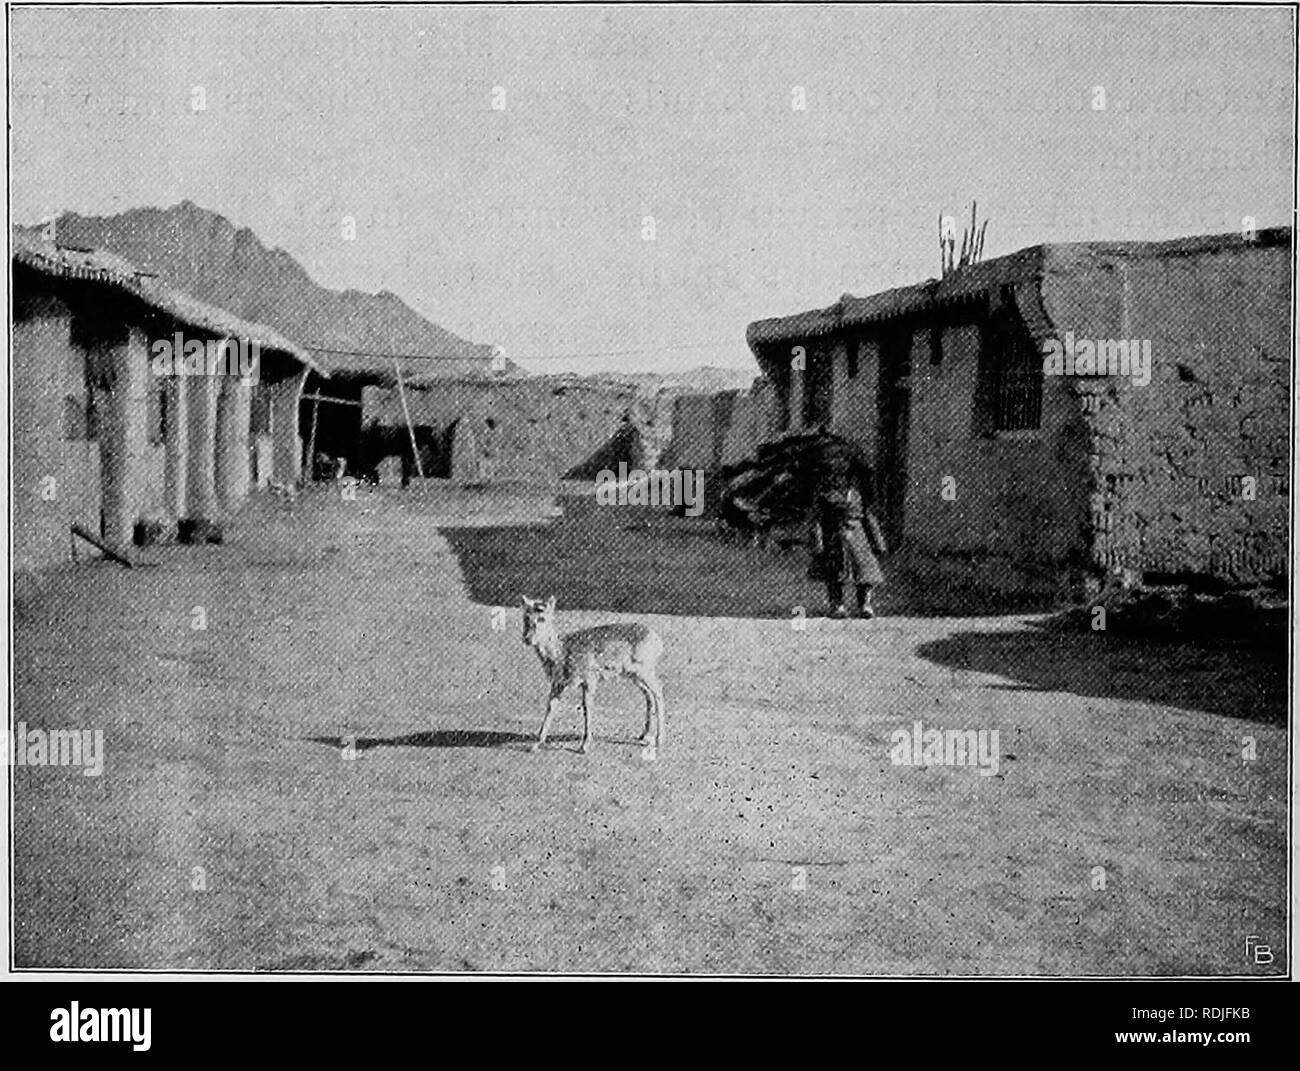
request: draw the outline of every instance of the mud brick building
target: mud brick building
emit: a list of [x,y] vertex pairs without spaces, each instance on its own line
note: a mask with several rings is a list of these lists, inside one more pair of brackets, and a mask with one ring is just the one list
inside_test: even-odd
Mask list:
[[384,456],[402,457],[409,478],[411,447],[406,415],[409,410],[425,476],[471,482],[495,480],[552,481],[563,477],[592,478],[595,470],[624,460],[635,466],[644,460],[639,432],[632,419],[638,396],[633,385],[570,376],[536,377],[518,379],[440,378],[413,381],[405,385],[405,409],[399,389],[366,385],[362,395],[362,450],[369,468]]
[[[499,370],[493,365],[494,347],[454,340],[441,351],[423,356],[387,356],[331,349],[313,351],[321,371],[308,375],[300,404],[299,423],[309,478],[330,478],[340,460],[346,462],[346,471],[354,474],[372,468],[374,441],[363,415],[363,395],[399,397],[399,380],[407,389],[422,389],[445,383],[471,382],[479,384],[504,382],[518,373],[517,367],[506,360]],[[403,449],[409,454],[409,438],[403,418],[399,423],[406,446],[394,451],[399,457]]]
[[672,421],[673,435],[669,448],[660,462],[665,468],[700,469],[711,476],[721,466],[726,443],[726,437],[734,418],[740,391],[731,390],[712,394],[685,394],[675,399]]
[[[180,521],[215,522],[240,508],[253,482],[296,481],[299,475],[298,402],[307,369],[316,367],[305,352],[269,328],[247,322],[168,287],[109,253],[60,247],[22,233],[13,234],[13,321],[11,327],[13,560],[15,570],[28,570],[67,561],[71,553],[70,527],[76,523],[114,549],[130,545],[142,521],[174,534]],[[158,375],[153,365],[158,340],[175,343],[178,331],[185,341],[243,344],[245,354],[257,354],[256,375],[245,378],[232,360],[224,362],[225,374]]]
[[[1288,572],[1289,385],[1291,376],[1292,231],[1282,228],[1255,233],[1196,237],[1156,243],[1101,242],[1043,245],[956,270],[944,278],[749,325],[747,341],[776,392],[777,425],[783,432],[821,424],[857,442],[875,463],[876,500],[887,528],[907,555],[996,588],[1078,591],[1117,571],[1151,580],[1199,578],[1246,586],[1272,581]],[[1100,363],[1069,365],[1074,374],[1044,374],[1044,353],[1057,343],[1084,346]],[[1149,383],[1122,364],[1125,353],[1150,355]]]
[[759,444],[767,441],[777,429],[774,422],[775,414],[773,383],[763,377],[758,377],[754,382],[749,391],[739,394],[729,414],[730,418],[724,434],[721,461],[723,468],[741,463],[754,455]]
[[413,475],[410,438],[413,430],[425,476],[472,482],[495,480],[538,481],[593,480],[601,469],[616,470],[620,461],[632,468],[698,468],[710,475],[746,456],[768,435],[771,385],[761,379],[752,391],[727,390],[705,393],[674,386],[647,389],[627,379],[568,375],[509,378],[413,378],[405,382],[405,409],[401,390],[389,385],[367,385],[362,392],[357,470],[373,471],[387,459],[400,461],[406,479]]

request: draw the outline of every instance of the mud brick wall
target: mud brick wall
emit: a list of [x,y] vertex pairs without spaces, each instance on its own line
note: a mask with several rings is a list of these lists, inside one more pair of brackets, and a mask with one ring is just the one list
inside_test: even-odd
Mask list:
[[686,394],[676,398],[673,410],[671,439],[659,462],[661,468],[699,469],[708,472],[716,471],[723,463],[727,436],[735,411],[739,391],[724,391],[713,394]]
[[[89,532],[97,533],[100,527],[102,504],[100,451],[98,442],[81,440],[64,442],[63,459],[64,482],[61,488],[68,524],[79,524]],[[88,545],[83,545],[76,550],[83,552],[89,551]]]
[[[509,383],[480,380],[443,380],[406,388],[412,420],[424,440],[423,428],[446,444],[439,471],[425,473],[464,480],[495,479],[557,479],[589,459],[619,433],[636,395],[631,386],[582,384],[555,379],[537,379]],[[398,390],[368,386],[363,393],[363,429],[379,427],[407,434]]]
[[[909,470],[904,509],[904,536],[907,550],[941,556],[983,555],[1004,561],[1011,570],[1026,566],[1064,567],[1078,561],[1085,545],[1088,501],[1086,440],[1075,393],[1062,378],[1045,380],[1041,424],[1038,430],[985,435],[977,432],[976,398],[981,332],[976,324],[950,326],[942,332],[939,364],[933,363],[928,329],[914,333],[911,356],[911,412],[908,435]],[[943,496],[946,477],[953,479],[951,500]],[[876,369],[864,367],[859,375],[874,376]]]
[[[69,524],[75,523],[94,533],[99,533],[102,505],[99,441],[87,437],[92,432],[87,419],[87,352],[79,347],[68,345],[65,349],[65,360],[62,384],[64,399],[63,445],[64,498]],[[89,547],[83,544],[77,551],[88,551]]]
[[775,424],[777,403],[773,384],[764,377],[756,380],[749,392],[738,395],[731,412],[731,418],[724,437],[721,461],[723,465],[733,465],[756,455],[758,445],[769,440],[776,432]]
[[856,368],[851,366],[848,346],[841,346],[835,354],[832,382],[832,430],[857,444],[867,458],[874,460],[876,455],[878,367],[878,344],[869,338],[858,342]]
[[[724,463],[724,458],[746,446],[749,452],[766,437],[772,403],[771,385],[760,382],[748,396],[734,390],[711,393],[684,393],[666,388],[646,396],[630,384],[567,380],[556,376],[517,381],[443,380],[408,386],[408,401],[419,442],[430,445],[425,474],[462,480],[594,478],[593,466],[615,468],[621,459],[631,467],[679,467],[714,471]],[[363,437],[380,438],[400,455],[409,452],[409,438],[397,390],[368,386],[363,393]]]
[[1289,323],[1290,279],[1289,248],[1243,244],[1181,257],[1097,260],[1083,274],[1045,281],[1044,299],[1058,328],[1081,337],[1151,339],[1152,379],[1145,388],[1114,377],[1075,381],[1091,403],[1084,411],[1089,429],[1091,559],[1098,566],[1162,574],[1201,574],[1237,584],[1255,584],[1287,572],[1288,417],[1291,341]]
[[[12,465],[13,569],[21,573],[67,560],[69,553],[68,517],[75,514],[73,490],[64,473],[64,449],[65,405],[63,381],[65,367],[72,361],[70,338],[71,312],[57,300],[19,299],[15,308],[11,362],[12,406]],[[53,496],[42,495],[46,479],[53,477]]]

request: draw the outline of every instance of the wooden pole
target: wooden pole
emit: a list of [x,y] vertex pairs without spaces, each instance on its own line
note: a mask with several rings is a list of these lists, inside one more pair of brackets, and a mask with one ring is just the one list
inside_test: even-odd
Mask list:
[[308,400],[312,400],[329,404],[336,404],[361,408],[363,404],[362,402],[318,394],[303,394],[302,398]]
[[80,525],[72,524],[71,531],[74,535],[84,540],[101,551],[109,559],[130,569],[134,567],[134,563],[128,559],[114,551],[102,541],[93,536]]
[[307,453],[307,481],[314,481],[315,475],[315,463],[314,459],[319,405],[319,396],[313,402],[312,416]]
[[415,434],[406,396],[399,360],[393,360],[401,403],[412,446],[414,462],[419,479],[424,480],[424,475]]

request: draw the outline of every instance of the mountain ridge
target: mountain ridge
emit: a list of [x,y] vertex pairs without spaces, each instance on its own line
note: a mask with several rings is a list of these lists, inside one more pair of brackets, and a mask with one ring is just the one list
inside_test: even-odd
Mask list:
[[186,199],[168,208],[132,208],[114,216],[83,216],[69,211],[55,221],[59,243],[108,250],[159,276],[167,284],[247,319],[267,324],[316,354],[323,367],[331,373],[370,372],[372,363],[333,351],[411,355],[413,368],[427,376],[488,375],[494,346],[468,341],[423,316],[390,290],[371,293],[353,288],[335,290],[318,284],[292,254],[279,247],[266,247],[250,227],[237,227],[223,216]]

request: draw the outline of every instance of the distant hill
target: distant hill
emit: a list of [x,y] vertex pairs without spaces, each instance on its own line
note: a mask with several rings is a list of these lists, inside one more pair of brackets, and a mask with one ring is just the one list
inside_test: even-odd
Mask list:
[[749,369],[712,366],[701,366],[680,372],[668,373],[645,372],[611,373],[590,377],[606,379],[635,386],[640,393],[652,395],[666,390],[676,394],[711,394],[732,390],[749,391],[759,373],[756,365]]
[[475,376],[489,373],[493,347],[470,342],[426,319],[390,292],[337,291],[316,284],[294,258],[281,249],[267,249],[249,228],[237,228],[222,216],[185,201],[166,209],[140,208],[109,217],[85,217],[69,212],[57,220],[58,244],[104,249],[120,255],[185,292],[251,320],[271,326],[312,352],[321,365],[331,372],[392,372],[392,360],[326,352],[332,350],[383,354],[434,355],[441,359],[403,362],[403,370],[423,376]]

